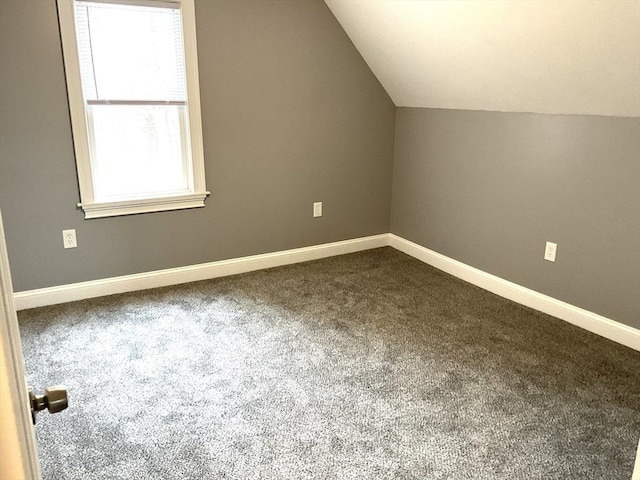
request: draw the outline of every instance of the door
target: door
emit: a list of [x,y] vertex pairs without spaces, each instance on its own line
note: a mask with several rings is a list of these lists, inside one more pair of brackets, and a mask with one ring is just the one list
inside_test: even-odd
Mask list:
[[15,479],[41,480],[41,474],[37,454],[37,449],[31,415],[31,410],[25,380],[25,371],[16,312],[13,300],[13,292],[1,213],[0,211],[0,372],[0,441],[0,478]]

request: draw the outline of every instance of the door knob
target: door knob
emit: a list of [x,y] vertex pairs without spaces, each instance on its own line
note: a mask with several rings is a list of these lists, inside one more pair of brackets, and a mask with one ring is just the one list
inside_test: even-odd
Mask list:
[[47,408],[50,413],[56,413],[68,408],[68,399],[66,387],[62,385],[57,385],[46,389],[44,395],[35,395],[30,388],[28,391],[33,423],[36,424],[36,412]]

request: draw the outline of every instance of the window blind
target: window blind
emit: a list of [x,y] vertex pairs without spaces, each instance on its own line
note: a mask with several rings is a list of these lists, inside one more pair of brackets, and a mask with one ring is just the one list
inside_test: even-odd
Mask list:
[[148,1],[143,5],[115,4],[87,1],[76,1],[76,23],[80,66],[83,94],[86,102],[90,104],[138,102],[150,104],[161,103],[184,104],[186,100],[185,73],[180,14],[179,10],[163,2],[156,6],[150,6]]

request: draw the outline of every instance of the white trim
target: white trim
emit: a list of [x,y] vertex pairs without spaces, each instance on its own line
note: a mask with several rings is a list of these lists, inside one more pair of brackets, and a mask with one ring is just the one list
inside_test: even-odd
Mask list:
[[160,100],[112,100],[104,99],[102,100],[87,100],[86,104],[90,106],[98,105],[99,106],[185,106],[187,105],[186,101]]
[[510,300],[561,319],[589,331],[636,350],[640,351],[640,330],[631,327],[602,316],[508,281],[465,264],[395,235],[389,233],[389,245],[394,248],[428,264],[470,283]]
[[179,8],[181,0],[79,0],[81,1],[91,3],[97,3],[116,4],[134,6],[138,6],[160,8]]
[[64,285],[15,293],[14,298],[18,310],[62,303],[107,295],[191,282],[247,272],[284,265],[292,264],[386,246],[388,245],[388,233],[373,236],[283,251],[238,258],[208,263],[130,275]]
[[85,219],[108,217],[112,216],[164,211],[191,208],[204,207],[204,201],[209,192],[181,195],[171,197],[143,198],[136,200],[94,203],[90,204],[79,203],[78,206],[82,207],[85,213]]
[[41,479],[41,475],[35,436],[31,417],[31,413],[25,380],[25,370],[18,324],[12,292],[12,285],[1,214],[0,212],[0,341],[4,355],[3,361],[9,375],[8,381],[12,407],[6,406],[5,414],[13,412],[19,445],[16,446],[20,454],[24,478],[36,480]]
[[640,480],[640,442],[639,440],[636,456],[633,473],[632,474],[632,480]]
[[428,264],[468,282],[505,298],[566,321],[589,331],[636,350],[640,351],[640,330],[634,328],[492,275],[392,234],[381,234],[373,236],[295,249],[189,266],[39,289],[14,293],[14,299],[18,310],[108,295],[190,282],[296,263],[375,248],[390,246]]
[[89,204],[94,202],[94,189],[90,163],[90,156],[88,132],[88,126],[84,104],[76,31],[75,18],[75,0],[58,0],[57,4],[66,80],[70,114],[73,136],[74,149],[80,194],[82,201]]
[[192,174],[194,192],[198,193],[206,191],[205,178],[205,167],[201,112],[200,86],[199,78],[196,31],[195,8],[194,0],[181,0],[181,13],[185,68],[187,103],[187,109],[189,128],[185,130],[188,136],[187,142],[190,146]]

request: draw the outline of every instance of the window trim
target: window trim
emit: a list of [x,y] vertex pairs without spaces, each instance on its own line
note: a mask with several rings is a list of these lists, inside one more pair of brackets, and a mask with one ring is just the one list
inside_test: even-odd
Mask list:
[[148,196],[117,201],[95,201],[90,152],[87,111],[82,88],[75,22],[75,0],[57,0],[62,45],[76,164],[81,201],[77,205],[83,209],[86,219],[200,207],[204,207],[205,198],[211,193],[206,190],[205,179],[204,156],[196,41],[194,0],[89,0],[125,4],[166,6],[168,4],[179,4],[181,13],[185,68],[188,121],[189,125],[185,141],[190,147],[191,168],[193,179],[193,191],[187,194],[182,193],[174,195]]

